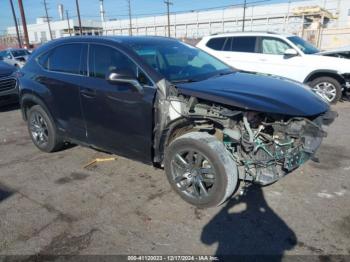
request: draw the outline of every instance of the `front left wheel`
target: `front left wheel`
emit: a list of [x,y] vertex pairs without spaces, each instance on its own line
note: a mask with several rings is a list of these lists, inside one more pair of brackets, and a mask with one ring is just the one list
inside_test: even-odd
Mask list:
[[238,183],[238,177],[237,166],[222,143],[213,136],[202,132],[190,132],[175,139],[167,148],[165,154],[165,171],[169,182],[174,190],[186,201],[191,204],[201,208],[205,208],[217,206],[226,201],[234,192]]

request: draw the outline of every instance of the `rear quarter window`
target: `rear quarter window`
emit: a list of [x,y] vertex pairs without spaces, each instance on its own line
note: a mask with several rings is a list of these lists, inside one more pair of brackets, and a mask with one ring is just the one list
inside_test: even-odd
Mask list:
[[222,50],[223,47],[225,43],[226,39],[226,37],[221,37],[219,38],[213,38],[208,41],[206,45],[208,47],[214,50],[218,50],[218,51]]
[[39,56],[37,60],[40,65],[44,68],[50,71],[61,72],[75,74],[81,74],[80,65],[81,67],[81,58],[83,54],[83,44],[67,44],[57,47],[50,51]]

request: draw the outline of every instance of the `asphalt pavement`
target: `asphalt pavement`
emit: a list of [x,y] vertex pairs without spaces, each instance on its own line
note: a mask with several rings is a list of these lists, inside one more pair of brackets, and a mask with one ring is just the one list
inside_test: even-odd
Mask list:
[[329,133],[318,153],[319,163],[310,162],[276,183],[266,187],[250,186],[244,195],[237,195],[224,205],[216,208],[202,210],[185,203],[171,189],[162,170],[117,156],[117,160],[100,163],[84,169],[86,164],[97,157],[103,158],[111,156],[78,146],[50,154],[40,152],[30,141],[25,123],[16,107],[0,109],[0,255],[77,254],[220,254],[241,254],[312,255],[350,254],[350,102],[342,102],[333,107],[340,114],[333,125],[327,129]]

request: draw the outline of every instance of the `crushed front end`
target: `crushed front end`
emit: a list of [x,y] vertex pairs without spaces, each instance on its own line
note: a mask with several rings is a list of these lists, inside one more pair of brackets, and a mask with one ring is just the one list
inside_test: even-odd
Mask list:
[[[236,163],[241,180],[267,185],[276,181],[297,168],[310,159],[316,160],[315,154],[325,136],[324,126],[331,124],[337,116],[336,112],[330,111],[311,117],[298,117],[245,110],[209,102],[192,97],[172,95],[158,105],[163,107],[157,112],[161,112],[159,119],[163,119],[157,128],[164,125],[162,138],[156,141],[164,141],[164,146],[170,143],[171,137],[175,137],[177,133],[183,134],[186,130],[206,132],[215,136],[224,144],[230,155]],[[158,154],[157,162],[161,162],[162,155]]]
[[244,112],[241,120],[237,119],[233,127],[223,130],[223,141],[226,147],[238,165],[241,180],[250,181],[264,185],[271,184],[295,169],[314,156],[322,141],[326,134],[322,127],[324,125],[329,125],[337,115],[335,112],[330,111],[313,119],[294,117],[287,118],[282,116],[274,115],[269,115],[253,112]]

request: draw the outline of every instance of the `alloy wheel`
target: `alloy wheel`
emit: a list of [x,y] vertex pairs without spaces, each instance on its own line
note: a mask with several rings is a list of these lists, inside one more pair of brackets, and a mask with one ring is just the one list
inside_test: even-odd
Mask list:
[[32,116],[31,114],[30,127],[31,135],[34,141],[40,146],[45,146],[48,142],[48,136],[49,136],[48,132],[48,128],[47,124],[45,120],[41,114],[36,112],[33,112]]
[[332,83],[328,82],[321,82],[319,83],[313,87],[313,90],[318,94],[329,102],[331,102],[335,99],[337,90],[335,86]]
[[191,150],[187,150],[175,154],[171,162],[171,166],[172,176],[176,185],[180,191],[182,193],[189,197],[197,199],[201,199],[209,197],[213,191],[213,189],[215,182],[215,171],[212,165],[208,159],[202,154],[198,152]]

